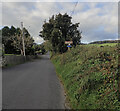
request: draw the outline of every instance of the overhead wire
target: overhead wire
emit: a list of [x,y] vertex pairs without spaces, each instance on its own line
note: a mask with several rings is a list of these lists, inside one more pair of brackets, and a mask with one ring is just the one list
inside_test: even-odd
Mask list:
[[76,6],[77,6],[78,2],[78,0],[75,4],[75,5],[72,12],[71,11],[71,16],[74,14]]
[[[79,2],[79,0],[75,3],[75,7],[74,5],[73,11],[71,11],[71,15],[70,16],[72,17],[78,4]],[[82,34],[82,31],[81,32]]]

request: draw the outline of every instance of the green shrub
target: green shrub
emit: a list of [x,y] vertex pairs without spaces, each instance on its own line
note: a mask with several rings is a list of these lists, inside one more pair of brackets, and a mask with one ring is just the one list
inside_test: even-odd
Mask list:
[[118,95],[118,47],[117,45],[104,45],[104,47],[100,47],[100,45],[97,46],[95,43],[94,45],[90,44],[91,45],[81,45],[71,49],[71,50],[66,53],[52,57],[52,61],[55,65],[57,73],[63,82],[65,88],[67,92],[68,99],[72,109],[111,109],[120,110],[120,103],[118,100],[119,96]]

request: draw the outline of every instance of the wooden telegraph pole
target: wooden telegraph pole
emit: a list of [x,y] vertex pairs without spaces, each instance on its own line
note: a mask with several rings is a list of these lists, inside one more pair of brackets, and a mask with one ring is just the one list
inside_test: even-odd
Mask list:
[[23,50],[23,54],[25,57],[25,49],[24,36],[24,31],[23,26],[23,22],[21,22],[22,34],[22,38]]

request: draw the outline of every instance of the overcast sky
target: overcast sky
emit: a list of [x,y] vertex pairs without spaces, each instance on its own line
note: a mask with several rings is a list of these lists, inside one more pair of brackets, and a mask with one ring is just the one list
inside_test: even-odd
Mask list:
[[[82,42],[88,43],[89,42],[101,40],[113,39],[117,39],[118,37],[118,3],[116,2],[79,2],[76,7],[75,10],[74,14],[72,16],[72,22],[74,23],[78,22],[81,24],[80,25],[79,29],[82,30]],[[12,25],[16,27],[20,27],[20,23],[21,21],[23,22],[25,27],[29,30],[30,34],[34,37],[36,43],[40,43],[44,40],[43,39],[39,37],[39,33],[41,30],[45,19],[47,20],[54,14],[63,13],[61,14],[67,13],[70,15],[76,3],[74,2],[3,2],[2,5],[2,26],[0,26],[0,27],[5,26],[10,26]]]

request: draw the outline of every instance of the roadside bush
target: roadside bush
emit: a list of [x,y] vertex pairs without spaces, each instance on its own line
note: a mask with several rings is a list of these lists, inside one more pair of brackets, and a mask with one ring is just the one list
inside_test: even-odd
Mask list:
[[118,89],[118,46],[114,45],[111,46],[109,45],[102,47],[99,45],[79,45],[81,46],[77,46],[77,48],[72,48],[72,50],[66,53],[59,55],[53,57],[52,60],[55,65],[57,73],[63,82],[67,93],[68,99],[72,109],[111,109],[120,110],[120,105]]

